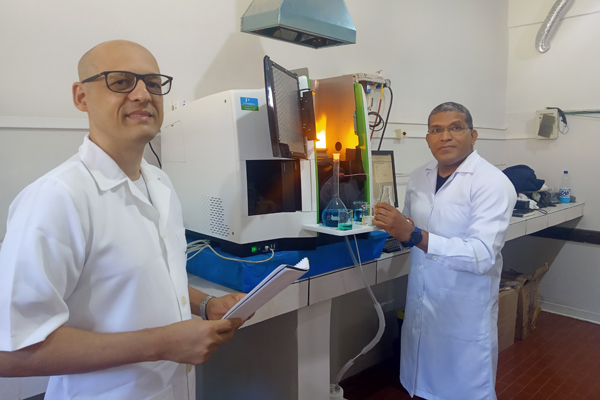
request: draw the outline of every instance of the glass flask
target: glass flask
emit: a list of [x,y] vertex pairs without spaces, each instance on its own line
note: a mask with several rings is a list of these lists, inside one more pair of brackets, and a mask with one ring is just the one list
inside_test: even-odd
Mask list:
[[384,185],[382,189],[382,192],[381,197],[379,202],[382,203],[387,203],[393,205],[394,205],[394,201],[392,195],[392,186],[390,185]]
[[342,209],[338,210],[338,229],[344,231],[351,230],[353,225],[353,210],[351,209]]
[[327,204],[322,213],[322,219],[323,225],[330,227],[338,227],[338,214],[340,209],[346,209],[345,205],[342,201],[339,196],[339,153],[334,153],[333,156],[332,195],[331,200]]
[[362,220],[362,214],[363,216],[362,210],[363,206],[369,204],[363,201],[355,201],[353,202],[354,208],[354,212],[353,217],[354,221],[361,222]]

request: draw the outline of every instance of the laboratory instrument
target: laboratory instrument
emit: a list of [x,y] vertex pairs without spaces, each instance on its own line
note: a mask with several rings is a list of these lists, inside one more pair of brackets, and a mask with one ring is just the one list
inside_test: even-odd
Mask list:
[[319,223],[333,192],[333,177],[334,153],[339,154],[339,196],[345,207],[361,200],[373,204],[371,174],[371,155],[367,133],[368,120],[364,82],[359,82],[355,75],[310,80],[275,63],[267,56],[264,60],[265,88],[225,91],[190,102],[165,116],[161,132],[163,169],[168,173],[181,201],[185,228],[194,233],[196,239],[209,239],[227,253],[242,257],[282,250],[306,250],[316,248],[316,232],[303,229],[303,225]]

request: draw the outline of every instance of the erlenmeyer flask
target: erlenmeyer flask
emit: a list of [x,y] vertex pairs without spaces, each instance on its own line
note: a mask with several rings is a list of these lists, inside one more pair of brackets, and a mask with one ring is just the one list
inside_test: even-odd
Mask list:
[[392,195],[392,186],[390,185],[384,185],[382,189],[382,193],[379,202],[383,203],[387,203],[393,205],[394,205],[394,201]]
[[339,196],[339,153],[333,153],[333,165],[332,186],[333,188],[331,200],[327,204],[322,213],[322,221],[325,226],[332,227],[338,227],[338,213],[340,209],[346,209],[345,205],[342,201]]

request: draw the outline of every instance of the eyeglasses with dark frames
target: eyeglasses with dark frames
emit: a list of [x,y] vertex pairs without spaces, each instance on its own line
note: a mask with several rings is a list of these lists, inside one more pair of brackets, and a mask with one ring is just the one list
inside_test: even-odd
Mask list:
[[454,125],[449,127],[444,128],[440,127],[436,127],[429,129],[428,133],[431,135],[438,135],[446,131],[450,134],[454,136],[458,135],[462,135],[464,133],[468,130],[471,130],[471,128],[462,126],[458,126]]
[[139,80],[144,82],[149,93],[156,95],[166,95],[170,91],[173,78],[169,76],[160,74],[138,74],[127,71],[105,71],[83,80],[82,83],[90,82],[95,80],[104,75],[106,84],[109,90],[118,93],[129,93],[134,90]]

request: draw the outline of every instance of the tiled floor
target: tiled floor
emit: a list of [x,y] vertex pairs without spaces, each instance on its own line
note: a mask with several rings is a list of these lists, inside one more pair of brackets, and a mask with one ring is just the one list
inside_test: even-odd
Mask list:
[[[600,325],[590,323],[548,313],[542,311],[537,322],[537,329],[523,341],[516,341],[514,345],[500,354],[499,359],[496,389],[498,400],[572,400],[600,400]],[[400,383],[393,366],[389,361],[342,381],[341,385],[345,392],[345,398],[349,400],[396,400],[411,399]]]

